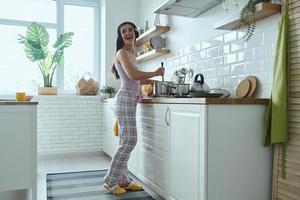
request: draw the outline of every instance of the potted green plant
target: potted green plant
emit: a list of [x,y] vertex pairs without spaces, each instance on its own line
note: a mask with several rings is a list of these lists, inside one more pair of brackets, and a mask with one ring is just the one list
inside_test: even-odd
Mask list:
[[104,98],[112,98],[114,96],[115,92],[115,88],[113,87],[107,86],[103,86],[101,90],[100,88],[100,92],[103,94]]
[[270,2],[270,0],[249,0],[245,6],[243,8],[240,13],[240,17],[239,26],[240,27],[246,26],[247,29],[245,34],[243,38],[244,38],[245,41],[249,41],[254,34],[255,32],[256,25],[255,16],[256,8],[256,4],[263,2]]
[[63,61],[64,49],[68,47],[72,44],[72,36],[75,34],[72,32],[64,33],[59,36],[53,46],[54,52],[53,52],[48,48],[49,40],[49,35],[45,27],[40,24],[33,22],[27,27],[26,36],[19,35],[19,42],[24,45],[24,51],[27,58],[33,62],[36,62],[41,72],[43,77],[44,87],[38,87],[38,94],[57,94],[57,87],[53,87],[53,79],[55,71],[59,65],[61,65]]

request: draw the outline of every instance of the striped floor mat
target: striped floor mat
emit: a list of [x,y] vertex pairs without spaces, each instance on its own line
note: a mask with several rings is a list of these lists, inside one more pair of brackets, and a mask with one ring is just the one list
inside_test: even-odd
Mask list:
[[47,200],[109,200],[155,200],[144,191],[129,191],[125,194],[120,196],[115,196],[113,195],[103,188],[103,178],[108,170],[96,170],[94,171],[87,171],[75,172],[63,173],[47,174]]

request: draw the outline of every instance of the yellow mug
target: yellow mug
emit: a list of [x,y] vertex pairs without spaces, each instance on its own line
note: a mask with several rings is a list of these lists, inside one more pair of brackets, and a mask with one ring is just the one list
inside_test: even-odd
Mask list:
[[25,96],[27,95],[23,92],[17,92],[16,95],[16,100],[19,101],[25,101]]

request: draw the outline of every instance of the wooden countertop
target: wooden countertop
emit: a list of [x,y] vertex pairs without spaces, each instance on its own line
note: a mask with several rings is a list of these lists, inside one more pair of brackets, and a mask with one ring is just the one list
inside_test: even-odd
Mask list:
[[258,99],[250,98],[171,98],[161,97],[158,97],[154,98],[143,98],[140,103],[154,103],[179,104],[259,104],[266,105],[269,103],[269,99],[262,98]]
[[24,101],[0,101],[0,106],[5,105],[37,105],[38,103],[39,102]]

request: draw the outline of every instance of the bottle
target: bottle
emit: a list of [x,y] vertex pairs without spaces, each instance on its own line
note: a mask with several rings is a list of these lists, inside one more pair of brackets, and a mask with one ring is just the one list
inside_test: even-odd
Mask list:
[[148,21],[146,21],[145,28],[145,32],[149,30],[149,26]]

